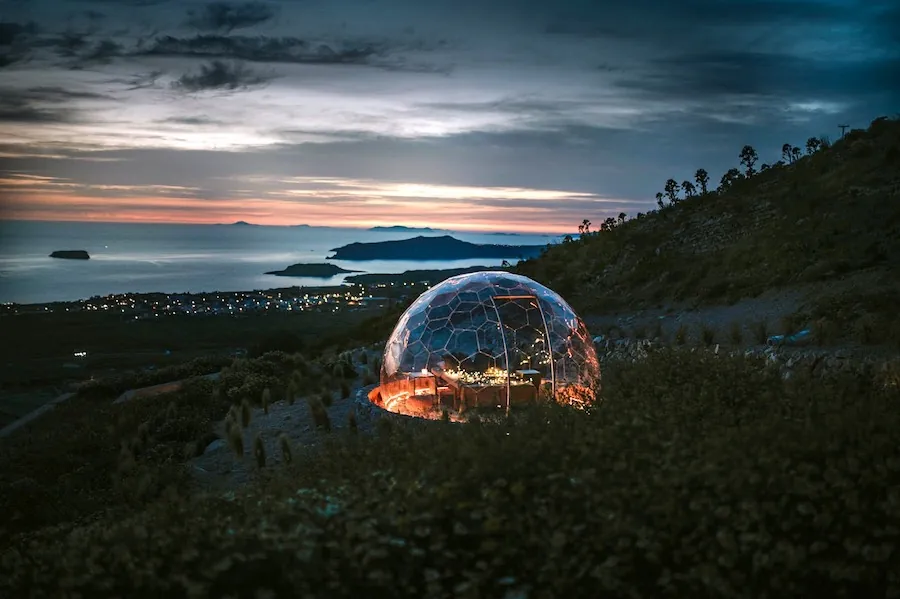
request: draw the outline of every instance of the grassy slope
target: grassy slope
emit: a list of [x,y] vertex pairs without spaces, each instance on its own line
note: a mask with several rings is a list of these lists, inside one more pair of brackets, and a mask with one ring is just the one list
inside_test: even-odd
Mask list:
[[853,131],[829,148],[803,158],[794,164],[773,168],[737,182],[728,192],[696,197],[628,222],[610,232],[598,232],[580,240],[549,249],[541,258],[522,263],[517,271],[545,283],[572,300],[574,306],[588,312],[633,308],[689,299],[709,303],[732,301],[744,296],[755,296],[765,290],[798,283],[830,280],[867,269],[881,270],[886,285],[895,278],[900,262],[900,120],[880,120],[865,131]]
[[[427,427],[381,427],[378,437],[350,438],[335,434],[318,457],[299,455],[292,466],[273,469],[267,481],[229,497],[187,495],[180,485],[148,492],[139,468],[159,468],[158,444],[180,417],[157,417],[130,471],[93,467],[98,487],[95,502],[104,497],[121,507],[106,514],[98,512],[60,542],[63,529],[36,532],[28,545],[14,538],[0,557],[0,593],[60,596],[78,591],[84,596],[251,596],[267,590],[274,596],[500,597],[505,596],[567,597],[756,596],[889,596],[900,591],[900,452],[894,434],[898,427],[897,390],[878,390],[869,379],[841,378],[822,381],[799,378],[788,381],[750,360],[668,351],[641,362],[606,369],[604,408],[589,416],[560,409],[520,414],[508,423],[459,426],[437,422]],[[74,512],[84,494],[63,502],[63,482],[58,504]],[[152,414],[149,406],[126,422],[132,427]],[[177,414],[199,409],[199,397],[181,399],[197,407],[179,406]],[[112,488],[103,480],[110,475],[121,482]]]

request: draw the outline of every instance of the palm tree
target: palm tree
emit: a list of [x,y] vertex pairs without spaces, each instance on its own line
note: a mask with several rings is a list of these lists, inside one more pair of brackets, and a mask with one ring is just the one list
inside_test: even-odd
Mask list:
[[736,181],[740,178],[741,174],[737,168],[731,168],[722,177],[720,182],[719,191],[725,191],[731,187],[734,183]]
[[818,138],[814,137],[810,137],[806,142],[806,149],[807,155],[815,153],[822,146],[821,142]]
[[627,216],[624,212],[620,212],[622,213],[619,213],[618,218],[619,224],[624,224],[625,221]]
[[681,187],[684,192],[686,199],[694,196],[696,192],[695,186],[689,181],[686,180],[682,182]]
[[613,230],[616,226],[616,219],[612,218],[613,217],[609,217],[605,219],[604,223],[606,227],[606,230],[609,231]]
[[801,149],[798,147],[792,147],[791,152],[791,158],[792,158],[791,162],[794,162],[800,159],[801,155]]
[[579,227],[579,231],[584,234],[588,234],[590,233],[590,229],[591,223],[588,219],[584,219],[581,226]]
[[755,172],[754,166],[758,159],[758,155],[755,149],[749,145],[745,145],[742,149],[739,156],[741,165],[745,167],[746,171],[746,175],[748,178],[753,176]]
[[665,206],[663,199],[663,193],[659,192],[657,192],[655,196],[656,198],[657,204],[660,210],[662,210]]
[[709,180],[709,176],[707,172],[703,168],[697,170],[694,177],[696,182],[700,189],[700,194],[706,194]]
[[666,196],[672,204],[677,203],[679,199],[678,196],[678,191],[679,185],[675,180],[670,178],[666,181],[665,185],[664,190]]

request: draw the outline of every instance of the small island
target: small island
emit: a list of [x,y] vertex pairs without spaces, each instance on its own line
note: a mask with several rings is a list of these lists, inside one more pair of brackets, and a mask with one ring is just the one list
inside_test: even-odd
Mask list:
[[525,259],[539,256],[546,246],[542,245],[515,245],[475,244],[456,239],[448,235],[431,237],[421,236],[409,239],[393,241],[364,243],[358,242],[332,249],[335,254],[327,259],[346,260],[405,260],[409,261],[452,260],[479,258],[512,258]]
[[422,232],[426,233],[447,231],[443,229],[436,229],[429,227],[411,227],[400,225],[395,225],[393,226],[375,226],[368,229],[369,231],[376,232],[394,232],[407,233]]
[[62,259],[85,260],[91,259],[88,252],[84,250],[58,250],[52,252],[48,257]]
[[359,272],[361,271],[347,270],[332,264],[322,263],[317,264],[309,263],[300,263],[291,265],[284,269],[279,271],[270,271],[263,274],[279,276],[306,277],[327,278],[341,274]]

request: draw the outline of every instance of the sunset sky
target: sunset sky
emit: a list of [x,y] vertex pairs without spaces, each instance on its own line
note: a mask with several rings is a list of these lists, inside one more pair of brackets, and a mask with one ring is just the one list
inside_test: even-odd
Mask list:
[[650,209],[666,178],[687,179],[702,166],[716,183],[727,168],[737,165],[741,145],[753,144],[764,163],[777,161],[783,142],[801,145],[812,135],[839,137],[838,123],[865,128],[874,117],[900,113],[900,5],[895,1],[665,0],[273,0],[246,2],[175,0],[0,0],[0,218],[15,219],[297,224],[430,226],[443,228],[570,232],[582,221]]

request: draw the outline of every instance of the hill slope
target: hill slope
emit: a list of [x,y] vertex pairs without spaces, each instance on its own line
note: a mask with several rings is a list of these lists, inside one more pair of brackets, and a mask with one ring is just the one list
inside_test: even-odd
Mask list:
[[854,130],[831,146],[796,160],[793,164],[778,165],[749,177],[740,177],[728,190],[695,196],[605,230],[548,248],[541,257],[520,263],[517,271],[552,286],[586,312],[652,307],[668,302],[690,301],[699,304],[730,303],[771,289],[834,281],[864,273],[868,281],[878,281],[860,293],[886,295],[886,288],[895,285],[900,257],[900,121],[883,118],[875,120],[867,130]]

